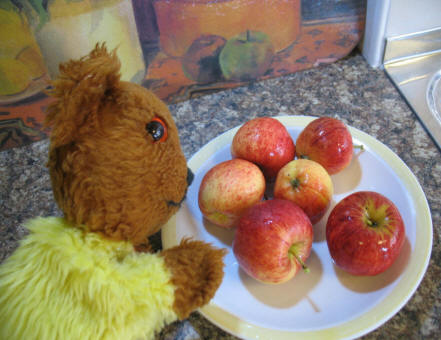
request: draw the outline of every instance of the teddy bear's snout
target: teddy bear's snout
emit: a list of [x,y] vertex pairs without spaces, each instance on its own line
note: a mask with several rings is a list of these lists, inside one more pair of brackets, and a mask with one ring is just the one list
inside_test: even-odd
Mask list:
[[[187,177],[186,179],[187,183],[187,187],[190,186],[193,181],[194,177],[194,175],[191,169],[189,168],[187,168]],[[171,200],[166,203],[170,206],[176,207],[179,207],[185,199],[187,190],[186,191],[184,195],[181,200],[182,201],[176,202]]]

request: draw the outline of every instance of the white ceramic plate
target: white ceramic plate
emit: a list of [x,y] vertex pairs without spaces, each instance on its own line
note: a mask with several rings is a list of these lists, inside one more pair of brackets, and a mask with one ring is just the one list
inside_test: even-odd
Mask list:
[[[162,241],[165,248],[178,244],[183,237],[191,237],[229,249],[225,261],[225,277],[215,296],[209,304],[199,310],[205,317],[226,331],[242,338],[251,339],[334,339],[354,338],[370,332],[385,322],[401,309],[415,291],[423,277],[429,262],[432,243],[432,221],[426,198],[415,176],[398,156],[384,145],[372,137],[354,128],[349,128],[355,144],[364,144],[365,150],[356,153],[350,166],[332,178],[335,192],[328,212],[314,227],[314,241],[311,255],[307,261],[311,273],[299,272],[292,280],[281,285],[264,285],[247,276],[240,268],[231,247],[235,231],[221,229],[206,222],[200,213],[197,200],[199,186],[204,175],[214,165],[231,158],[230,147],[232,139],[238,128],[237,127],[217,137],[207,144],[189,160],[189,166],[195,174],[195,179],[189,190],[185,204],[162,230]],[[330,211],[341,199],[354,192],[361,190],[377,191],[392,200],[402,214],[406,230],[406,241],[398,259],[387,271],[374,277],[358,277],[347,274],[334,265],[329,254],[325,238],[325,224]],[[287,128],[295,141],[300,131],[315,117],[295,116],[277,117]]]

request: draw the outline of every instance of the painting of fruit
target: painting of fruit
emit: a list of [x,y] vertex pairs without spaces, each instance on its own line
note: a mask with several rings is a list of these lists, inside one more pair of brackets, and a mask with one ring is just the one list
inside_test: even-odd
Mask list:
[[40,50],[33,36],[25,16],[10,0],[5,0],[0,6],[0,46],[0,103],[10,103],[24,96],[32,90],[37,91],[44,87],[44,84],[36,85],[36,82],[46,74],[46,68]]
[[301,0],[270,1],[264,0],[223,0],[219,1],[207,0],[153,0],[159,32],[161,50],[170,57],[179,57],[183,55],[193,41],[202,35],[213,34],[222,36],[227,40],[246,30],[251,30],[265,32],[270,38],[276,51],[282,50],[295,41],[301,30]]
[[3,124],[0,125],[0,149],[22,145],[46,137],[48,132],[43,129],[44,109],[51,100],[45,93],[45,89],[50,85],[50,81],[57,76],[60,63],[86,55],[98,43],[105,42],[110,49],[118,48],[116,53],[121,61],[121,79],[141,84],[145,75],[145,65],[138,37],[131,0],[78,0],[74,1],[62,0],[1,0],[0,5],[0,76],[0,108]]
[[46,12],[50,19],[43,24],[34,22],[34,34],[39,45],[52,79],[57,76],[59,64],[70,59],[76,59],[88,54],[98,42],[105,42],[109,49],[117,48],[117,54],[121,61],[121,76],[123,80],[140,83],[145,75],[145,67],[139,42],[131,0],[81,0],[76,1],[56,0],[47,2]]
[[[200,0],[185,1],[175,0],[153,0],[151,9],[154,13],[156,38],[152,37],[149,46],[156,45],[157,51],[155,58],[148,63],[144,85],[151,89],[167,102],[177,102],[215,91],[242,85],[250,81],[276,77],[335,61],[347,55],[359,42],[363,33],[366,7],[366,0],[323,0],[319,1],[295,0],[273,1],[253,0],[224,0],[220,1]],[[138,29],[149,28],[148,32],[153,32],[150,19],[144,25],[138,21]],[[138,4],[147,0],[133,0]]]
[[0,0],[0,110],[2,114],[0,122],[0,150],[29,143],[47,136],[47,131],[43,130],[44,110],[51,100],[44,92],[53,77],[57,75],[60,62],[85,55],[97,42],[105,42],[109,48],[117,48],[117,53],[122,62],[122,79],[142,84],[169,104],[264,79],[276,77],[333,62],[349,54],[363,36],[367,0],[91,0]]

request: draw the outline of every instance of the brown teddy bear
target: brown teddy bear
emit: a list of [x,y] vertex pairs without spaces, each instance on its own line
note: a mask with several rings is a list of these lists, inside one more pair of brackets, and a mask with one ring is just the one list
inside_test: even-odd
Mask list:
[[183,240],[180,245],[157,253],[150,252],[148,237],[157,232],[178,209],[186,194],[189,174],[180,145],[177,128],[165,104],[152,93],[139,85],[121,81],[119,76],[120,64],[115,52],[108,52],[104,44],[98,45],[87,57],[60,65],[60,77],[54,81],[52,93],[56,100],[47,110],[47,124],[52,127],[48,164],[55,198],[65,217],[37,218],[28,222],[29,235],[22,240],[19,247],[0,267],[0,339],[115,339],[122,340],[151,338],[167,323],[184,318],[211,299],[222,281],[224,251],[200,241]]

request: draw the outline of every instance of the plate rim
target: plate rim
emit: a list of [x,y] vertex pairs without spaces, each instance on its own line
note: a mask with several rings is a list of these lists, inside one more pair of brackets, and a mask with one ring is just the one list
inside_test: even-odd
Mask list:
[[[430,209],[424,192],[415,175],[399,156],[387,146],[370,135],[347,124],[353,138],[358,140],[384,161],[394,171],[410,194],[415,209],[418,213],[416,217],[416,224],[423,227],[416,230],[414,248],[420,251],[411,253],[406,270],[406,280],[400,279],[392,291],[379,303],[358,317],[342,323],[321,329],[305,331],[293,331],[272,329],[249,323],[219,307],[213,301],[199,309],[200,313],[211,322],[230,334],[247,339],[271,338],[276,340],[280,339],[300,337],[302,339],[313,339],[317,338],[338,339],[352,338],[364,335],[379,327],[391,318],[405,305],[415,292],[423,279],[430,261],[433,241],[433,227]],[[241,124],[222,133],[208,142],[189,159],[188,166],[194,172],[202,165],[207,156],[230,143],[236,131],[240,128]],[[161,235],[163,248],[167,248],[178,244],[176,237],[176,213],[163,227]],[[306,126],[309,122],[320,117],[297,115],[293,116],[285,115],[273,116],[287,127]]]

